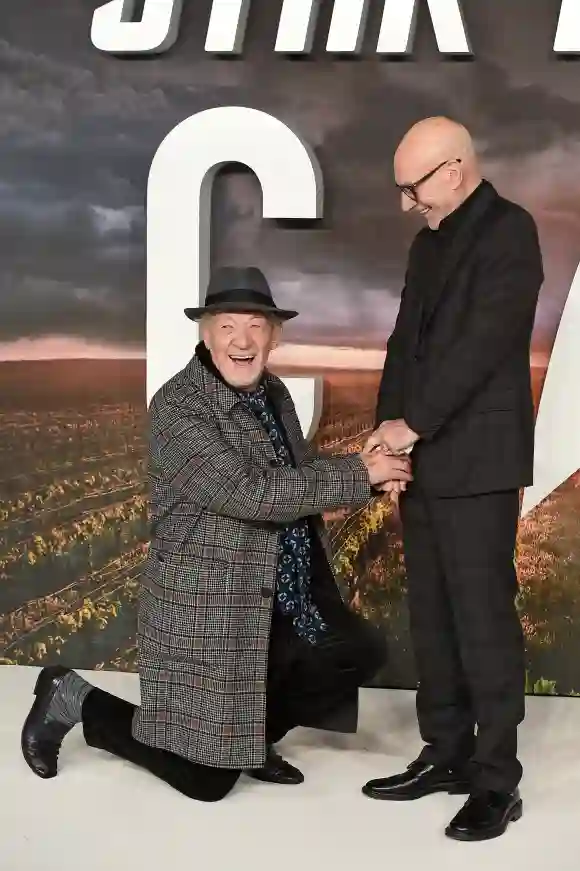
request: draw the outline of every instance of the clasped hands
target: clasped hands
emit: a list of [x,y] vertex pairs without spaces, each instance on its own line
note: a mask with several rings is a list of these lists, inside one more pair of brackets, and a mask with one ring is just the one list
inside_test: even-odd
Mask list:
[[374,431],[365,444],[361,456],[367,468],[371,484],[377,489],[389,494],[392,501],[396,502],[401,492],[406,491],[407,483],[412,480],[411,461],[408,455],[413,446],[418,440],[419,436],[409,428],[405,421],[401,419],[385,421]]

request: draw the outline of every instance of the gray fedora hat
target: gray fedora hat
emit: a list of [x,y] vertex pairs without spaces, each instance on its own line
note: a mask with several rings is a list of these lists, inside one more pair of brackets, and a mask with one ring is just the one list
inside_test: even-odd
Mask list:
[[261,270],[256,267],[222,267],[212,271],[206,294],[205,305],[197,308],[187,308],[183,311],[190,320],[198,320],[205,314],[214,312],[255,312],[273,315],[283,321],[296,317],[299,312],[280,309],[275,304],[269,284]]

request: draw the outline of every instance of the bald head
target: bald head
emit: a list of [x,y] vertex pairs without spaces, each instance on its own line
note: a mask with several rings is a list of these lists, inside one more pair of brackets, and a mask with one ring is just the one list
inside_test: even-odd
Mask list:
[[404,136],[396,151],[394,161],[394,172],[397,185],[402,189],[402,206],[405,211],[415,210],[424,215],[432,228],[436,230],[441,220],[457,208],[475,189],[481,181],[481,174],[473,141],[467,129],[457,122],[445,117],[431,117],[418,122]]

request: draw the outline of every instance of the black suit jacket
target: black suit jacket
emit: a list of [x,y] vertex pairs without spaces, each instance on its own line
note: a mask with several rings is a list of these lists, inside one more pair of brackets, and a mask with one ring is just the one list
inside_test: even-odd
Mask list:
[[411,247],[404,290],[394,331],[389,339],[377,406],[377,424],[384,420],[402,418],[421,436],[412,453],[416,486],[437,496],[478,494],[528,486],[533,483],[534,413],[530,371],[530,346],[539,292],[544,276],[535,221],[525,209],[499,196],[491,184],[484,181],[473,197],[454,233],[435,286],[426,294],[418,289],[417,272],[423,261],[430,231],[426,228],[417,235]]

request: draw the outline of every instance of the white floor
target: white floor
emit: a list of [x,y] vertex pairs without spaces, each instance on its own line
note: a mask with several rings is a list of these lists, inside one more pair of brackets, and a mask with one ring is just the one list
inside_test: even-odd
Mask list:
[[[219,871],[372,871],[431,869],[487,869],[577,871],[580,862],[577,843],[580,826],[580,699],[531,698],[521,740],[521,756],[527,773],[522,788],[525,815],[501,839],[481,844],[459,844],[444,837],[443,829],[465,799],[440,794],[412,803],[380,803],[364,798],[359,789],[367,779],[399,771],[419,749],[412,693],[372,690],[362,692],[360,732],[355,736],[332,736],[320,732],[297,731],[281,745],[287,758],[303,769],[307,783],[297,787],[267,785],[243,779],[233,794],[220,803],[207,805],[187,800],[145,772],[86,747],[77,728],[65,739],[58,778],[45,782],[34,777],[20,757],[19,731],[30,705],[36,668],[0,667],[1,718],[0,723],[0,774],[4,799],[0,811],[0,868],[4,871],[112,871],[176,869]],[[85,674],[95,684],[137,702],[138,686],[136,676],[113,673]]]

